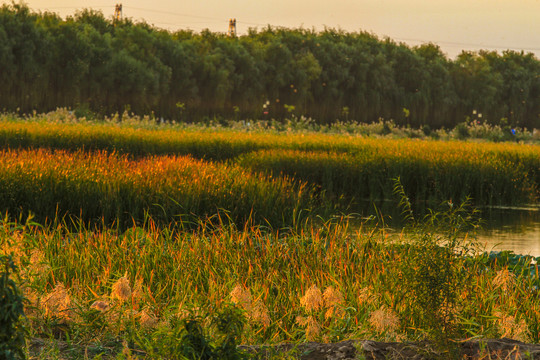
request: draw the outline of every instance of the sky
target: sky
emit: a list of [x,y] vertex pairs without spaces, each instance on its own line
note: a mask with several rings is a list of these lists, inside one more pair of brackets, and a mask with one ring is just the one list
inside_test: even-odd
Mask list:
[[64,17],[84,8],[100,9],[106,17],[112,17],[116,2],[123,4],[123,15],[136,21],[143,20],[158,27],[173,31],[179,29],[191,29],[197,32],[206,28],[212,31],[227,32],[229,18],[236,18],[238,35],[245,34],[249,28],[263,28],[267,25],[322,30],[326,27],[352,31],[367,31],[381,38],[389,37],[397,42],[403,42],[413,46],[431,42],[438,45],[447,56],[454,58],[463,50],[475,51],[482,49],[501,51],[508,49],[534,53],[540,60],[540,0],[325,0],[190,0],[155,0],[151,1],[133,0],[116,0],[109,2],[102,0],[27,0],[26,4],[34,11],[53,11]]

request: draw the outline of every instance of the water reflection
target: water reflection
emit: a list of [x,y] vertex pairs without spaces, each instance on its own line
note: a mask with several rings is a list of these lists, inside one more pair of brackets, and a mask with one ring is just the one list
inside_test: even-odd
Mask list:
[[484,230],[480,231],[478,238],[481,244],[485,245],[485,251],[491,251],[510,250],[517,254],[527,255],[531,255],[536,257],[540,256],[540,211],[538,208],[531,207],[527,208],[518,208],[496,209],[484,212],[485,223]]
[[[534,204],[532,205],[517,207],[490,207],[480,208],[480,216],[482,220],[482,229],[478,233],[477,239],[486,251],[495,251],[510,250],[517,254],[525,255],[540,256],[540,204]],[[385,215],[385,221],[388,226],[395,229],[400,229],[402,226],[400,212],[395,203],[388,201],[375,204],[380,212]],[[360,212],[363,217],[375,214],[373,202],[370,204],[366,203],[364,208]],[[418,206],[414,210],[416,214],[426,214],[426,207]]]

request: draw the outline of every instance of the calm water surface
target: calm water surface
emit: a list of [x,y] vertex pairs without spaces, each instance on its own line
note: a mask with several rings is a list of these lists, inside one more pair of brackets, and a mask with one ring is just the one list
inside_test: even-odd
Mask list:
[[[540,204],[533,204],[521,207],[502,207],[480,208],[482,221],[482,228],[478,234],[477,239],[483,247],[485,251],[497,251],[510,250],[517,254],[540,257]],[[401,218],[399,211],[395,205],[390,202],[385,202],[377,204],[378,209],[381,209],[382,213],[388,216],[391,219],[387,223],[392,228],[398,229],[402,226],[395,220]],[[373,213],[373,205],[371,205],[371,210],[365,209],[362,213],[364,216]],[[422,210],[416,210],[418,214],[426,211]]]
[[517,254],[527,255],[531,255],[536,257],[540,256],[540,207],[537,205],[520,208],[492,209],[485,209],[482,214],[485,220],[484,229],[479,233],[478,240],[485,246],[485,250],[490,251],[510,250]]

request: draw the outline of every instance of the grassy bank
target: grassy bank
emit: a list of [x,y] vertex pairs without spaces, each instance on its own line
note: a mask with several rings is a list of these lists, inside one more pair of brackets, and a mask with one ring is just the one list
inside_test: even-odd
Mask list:
[[[174,336],[176,323],[190,314],[200,315],[203,326],[208,326],[203,317],[206,311],[218,312],[232,302],[245,314],[246,328],[239,342],[247,344],[273,344],[283,341],[335,341],[352,338],[404,341],[444,336],[456,339],[474,337],[506,337],[537,343],[540,320],[538,267],[530,266],[530,258],[479,255],[472,257],[464,254],[474,246],[464,226],[462,212],[452,212],[439,218],[446,232],[439,238],[425,227],[409,230],[394,239],[383,230],[353,231],[343,222],[282,234],[253,227],[239,230],[232,224],[202,224],[197,230],[178,232],[159,227],[150,219],[144,227],[134,227],[123,233],[116,230],[94,231],[83,227],[74,232],[62,225],[53,228],[4,222],[0,226],[0,236],[3,252],[13,253],[22,270],[22,286],[30,302],[27,309],[32,336],[68,339],[74,344],[90,341],[120,346],[122,340],[145,351],[154,351],[169,336]],[[446,246],[436,245],[445,240]]]
[[323,193],[334,199],[344,196],[344,203],[362,199],[379,199],[391,197],[392,179],[399,176],[413,199],[439,202],[451,199],[457,202],[470,195],[475,204],[504,205],[534,203],[540,196],[540,145],[528,144],[374,138],[360,136],[316,133],[294,133],[266,131],[248,132],[240,130],[161,127],[154,124],[137,121],[89,123],[85,122],[71,122],[70,118],[53,121],[37,117],[33,120],[3,119],[0,128],[0,147],[7,149],[36,148],[113,152],[135,158],[157,155],[186,155],[211,161],[226,161],[230,164],[236,163],[253,171],[286,175],[315,186]]
[[238,159],[238,163],[247,168],[277,175],[281,174],[314,184],[334,198],[344,195],[347,200],[383,199],[388,198],[392,191],[392,179],[400,177],[411,198],[436,203],[446,199],[452,199],[459,202],[470,196],[476,204],[498,205],[505,204],[534,203],[540,194],[537,181],[540,151],[533,149],[500,149],[496,152],[489,152],[476,145],[461,143],[450,143],[402,141],[381,144],[371,143],[366,148],[348,152],[325,152],[289,150],[264,150],[243,155]]
[[[228,309],[234,305],[244,328],[237,341],[246,344],[274,344],[284,341],[301,342],[311,340],[327,342],[356,338],[395,341],[431,339],[450,349],[452,340],[474,337],[504,337],[539,343],[540,313],[538,266],[530,258],[509,254],[480,254],[474,242],[476,219],[458,203],[468,195],[478,204],[507,204],[535,202],[539,195],[540,146],[528,144],[372,138],[350,135],[162,127],[147,123],[86,122],[4,119],[0,124],[0,203],[6,216],[0,224],[0,254],[13,254],[21,276],[16,280],[28,299],[25,323],[31,337],[52,339],[41,352],[42,358],[60,357],[57,345],[60,340],[71,349],[90,343],[107,352],[128,358],[136,353],[151,358],[174,358],[184,319],[195,318],[210,338],[219,335],[211,325],[216,313],[229,314],[229,324],[237,324]],[[392,235],[381,226],[350,226],[345,219],[333,222],[313,221],[317,214],[328,214],[329,204],[343,206],[333,210],[341,211],[358,199],[393,198],[397,192],[407,215],[402,233]],[[408,198],[446,203],[440,213],[429,213],[421,222],[412,218]],[[35,222],[20,220],[33,213]]]

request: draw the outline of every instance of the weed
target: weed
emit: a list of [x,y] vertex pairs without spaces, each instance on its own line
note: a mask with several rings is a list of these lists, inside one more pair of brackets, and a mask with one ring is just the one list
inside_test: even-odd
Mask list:
[[464,271],[465,255],[475,253],[474,243],[465,236],[465,232],[477,226],[474,220],[474,216],[467,211],[465,203],[458,207],[449,206],[447,210],[440,213],[431,213],[419,222],[415,219],[410,202],[398,177],[395,181],[395,192],[400,198],[400,204],[408,224],[405,230],[407,237],[404,253],[404,261],[397,264],[400,284],[399,288],[402,293],[405,311],[412,321],[412,325],[423,333],[438,346],[452,353],[456,348],[452,340],[459,337],[458,317],[460,305],[460,294],[467,285],[471,277],[469,272]]
[[[237,342],[242,333],[245,322],[242,312],[237,308],[233,306],[227,306],[214,316],[206,315],[205,317],[199,316],[192,316],[180,321],[178,325],[174,327],[172,331],[160,332],[156,332],[153,336],[154,340],[149,344],[144,344],[144,346],[152,357],[158,356],[169,359],[210,360],[238,360],[251,358],[247,353],[237,347]],[[204,325],[209,316],[211,329],[205,329]],[[215,330],[212,337],[210,334],[210,330]]]
[[15,281],[9,277],[18,270],[14,263],[11,255],[0,255],[0,265],[2,268],[0,275],[0,358],[8,360],[15,359],[25,359],[25,329],[21,323],[21,319],[24,315],[24,298]]

